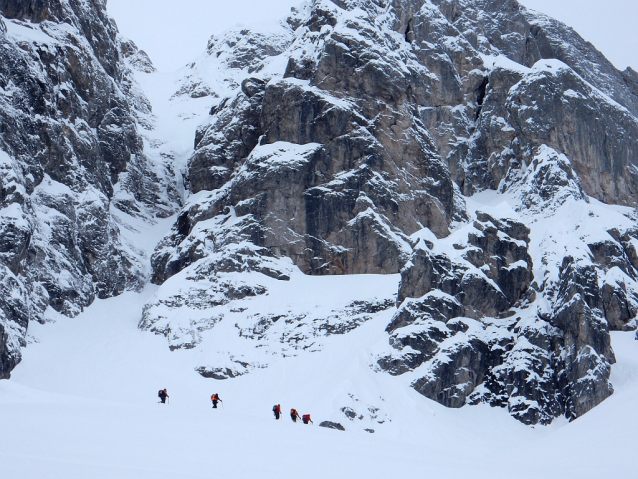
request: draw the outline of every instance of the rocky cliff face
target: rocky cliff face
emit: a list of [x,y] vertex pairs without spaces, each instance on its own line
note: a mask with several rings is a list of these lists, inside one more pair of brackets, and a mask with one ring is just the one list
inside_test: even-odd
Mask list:
[[138,131],[141,124],[148,125],[151,107],[132,82],[131,68],[144,64],[144,55],[132,43],[119,40],[115,25],[106,15],[105,2],[68,0],[26,1],[0,1],[0,188],[0,274],[3,293],[0,303],[0,378],[6,378],[20,360],[20,351],[29,321],[43,321],[44,310],[49,307],[69,316],[76,315],[96,297],[105,298],[131,289],[139,290],[145,282],[145,261],[122,237],[120,229],[134,216],[150,219],[171,214],[174,205],[166,199],[170,181],[157,176],[144,154],[142,137]]
[[[396,311],[386,329],[391,349],[377,355],[378,368],[407,378],[418,392],[451,408],[483,402],[502,407],[526,424],[547,423],[562,415],[572,419],[583,414],[614,392],[608,376],[614,360],[609,330],[635,330],[638,301],[633,252],[634,214],[629,209],[600,222],[600,202],[633,206],[636,202],[636,152],[638,96],[631,70],[619,72],[600,53],[568,27],[509,0],[317,0],[293,14],[276,32],[244,31],[209,41],[208,58],[192,66],[177,95],[211,98],[210,119],[198,129],[187,171],[188,186],[197,195],[153,254],[154,282],[165,285],[147,308],[141,326],[170,337],[172,347],[180,347],[168,330],[198,331],[166,309],[166,304],[183,312],[190,294],[210,294],[204,283],[214,282],[217,305],[233,303],[238,284],[254,295],[268,295],[268,289],[235,275],[232,289],[220,286],[225,273],[254,271],[284,281],[290,278],[288,258],[306,274],[401,273]],[[512,208],[479,210],[470,195],[494,189]],[[222,310],[208,302],[205,317]],[[553,231],[546,225],[563,221],[566,225]],[[574,219],[569,213],[590,211]]]
[[[482,403],[504,408],[524,424],[548,424],[557,417],[578,418],[614,392],[609,380],[614,358],[609,331],[634,331],[638,325],[638,217],[635,212],[638,123],[638,76],[630,69],[620,72],[569,27],[525,8],[513,0],[313,0],[270,29],[246,29],[209,40],[206,55],[189,65],[170,101],[205,103],[210,114],[193,134],[193,148],[183,173],[190,196],[150,259],[157,294],[145,307],[139,327],[166,337],[172,350],[200,347],[208,340],[217,348],[195,369],[205,377],[227,380],[268,366],[271,359],[321,351],[327,338],[348,333],[371,321],[383,321],[386,347],[377,348],[370,359],[373,369],[399,377],[426,397],[452,408]],[[2,2],[2,125],[14,125],[0,132],[3,162],[2,265],[5,269],[1,352],[5,377],[15,363],[28,320],[39,320],[48,305],[71,316],[97,298],[137,288],[146,280],[142,256],[124,244],[118,228],[135,218],[147,221],[172,214],[179,201],[167,155],[150,156],[140,131],[152,127],[149,107],[132,78],[131,69],[152,72],[152,63],[132,44],[119,39],[100,2]],[[303,304],[303,288],[334,275],[367,274],[321,304]],[[273,304],[268,295],[286,290],[291,304]]]
[[[483,55],[501,54],[516,64],[487,61],[488,72],[481,88],[481,114],[476,116],[476,125],[470,138],[458,142],[448,155],[449,164],[466,193],[470,194],[476,189],[497,188],[513,161],[530,161],[535,146],[548,145],[570,158],[587,194],[609,203],[635,205],[636,174],[632,166],[637,154],[634,141],[636,130],[635,116],[638,112],[638,90],[628,82],[629,72],[620,72],[600,53],[570,28],[544,15],[526,10],[515,1],[505,0],[436,1],[441,13],[474,48]],[[452,120],[446,120],[458,137],[463,128]]]
[[[254,243],[292,259],[304,271],[312,274],[397,272],[410,244],[405,238],[424,226],[440,237],[447,235],[450,222],[465,215],[459,188],[467,194],[487,188],[497,189],[507,174],[530,162],[543,144],[567,155],[581,179],[584,192],[609,203],[634,204],[634,170],[637,96],[623,75],[568,27],[525,10],[515,2],[315,2],[309,11],[289,18],[288,27],[271,36],[245,31],[237,38],[212,40],[207,53],[228,71],[235,88],[211,110],[211,121],[198,131],[188,173],[191,190],[222,191],[208,207],[207,218],[241,202],[240,216],[251,216],[260,225]],[[156,281],[163,281],[180,268],[173,265],[194,262],[188,251],[176,258],[170,249],[156,254]],[[215,83],[203,87],[205,77],[184,90],[193,94],[227,95]],[[271,163],[273,149],[298,160],[294,167],[284,168],[279,153],[276,168]],[[314,150],[300,152],[290,145],[318,145]],[[203,212],[187,212],[191,224]],[[166,243],[173,246],[182,240],[176,235]],[[285,70],[275,64],[286,62]]]

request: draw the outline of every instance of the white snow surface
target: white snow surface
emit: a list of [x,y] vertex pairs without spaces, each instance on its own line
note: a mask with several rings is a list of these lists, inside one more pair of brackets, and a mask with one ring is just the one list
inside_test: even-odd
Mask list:
[[[216,477],[232,478],[355,477],[383,478],[415,475],[484,478],[515,478],[562,477],[571,478],[634,477],[634,440],[638,420],[635,399],[638,394],[638,344],[630,333],[611,334],[618,361],[612,372],[615,394],[585,416],[570,424],[559,420],[547,427],[528,428],[501,411],[484,406],[451,410],[425,399],[398,379],[370,369],[370,345],[387,339],[384,329],[388,318],[378,317],[332,343],[324,354],[311,354],[278,362],[276,366],[246,377],[223,381],[206,380],[191,370],[200,352],[196,350],[169,352],[162,339],[136,329],[143,303],[153,291],[152,286],[140,295],[132,293],[97,302],[75,319],[50,315],[56,323],[30,327],[31,342],[11,381],[0,381],[0,458],[4,477],[15,479],[50,478],[152,478],[158,475],[177,478]],[[312,415],[314,425],[292,424],[287,413],[291,407]],[[365,416],[363,420],[333,417],[333,406],[351,407]],[[311,301],[338,290],[333,287],[314,287],[304,292]],[[317,427],[324,420],[339,420],[346,428],[345,432]],[[367,284],[360,277],[339,278],[337,288]],[[170,396],[168,405],[157,404],[156,390],[166,387]],[[224,402],[219,410],[211,410],[209,398],[216,391]],[[278,423],[272,416],[271,406],[281,402],[284,416]],[[379,408],[373,421],[368,408]],[[362,426],[376,430],[372,435],[362,430]]]
[[[267,367],[224,382],[202,377],[193,370],[228,349],[255,358],[255,342],[237,336],[235,320],[221,322],[198,348],[169,351],[165,338],[138,330],[142,309],[158,289],[150,285],[142,294],[130,293],[107,300],[99,300],[73,320],[49,311],[47,324],[31,323],[23,360],[9,381],[0,381],[0,457],[4,478],[150,478],[159,475],[178,478],[217,476],[227,478],[365,477],[378,478],[418,475],[483,478],[565,478],[634,477],[634,432],[638,426],[635,398],[638,394],[638,346],[633,333],[612,332],[612,343],[618,361],[611,370],[615,394],[572,424],[558,418],[550,426],[531,428],[514,421],[505,411],[484,405],[451,410],[425,398],[409,387],[410,374],[393,377],[372,367],[381,351],[389,349],[386,328],[395,308],[377,314],[349,333],[321,338],[320,352],[302,351],[289,357],[273,349],[262,354],[269,355]],[[309,277],[294,271],[289,282],[262,278],[268,285],[268,295],[249,298],[240,304],[254,311],[313,311],[318,318],[354,299],[373,300],[395,295],[398,275],[374,276]],[[584,239],[610,225],[622,225],[631,209],[573,200],[560,204],[552,218],[531,218],[533,258],[548,256],[545,274],[538,263],[534,274],[556,276],[562,251],[585,258]],[[516,196],[489,191],[468,198],[468,211],[484,211],[498,218],[526,219],[517,212]],[[471,221],[436,246],[442,251],[453,252],[452,244],[467,234]],[[292,424],[287,413],[291,407],[312,415],[314,425]],[[340,422],[346,432],[317,427],[322,420]],[[219,410],[210,409],[210,394],[219,393],[224,403]],[[167,387],[170,404],[157,404],[156,391]],[[273,404],[282,404],[283,418],[277,423],[270,412]],[[350,421],[340,409],[351,408],[358,416]],[[548,242],[558,245],[541,252]]]

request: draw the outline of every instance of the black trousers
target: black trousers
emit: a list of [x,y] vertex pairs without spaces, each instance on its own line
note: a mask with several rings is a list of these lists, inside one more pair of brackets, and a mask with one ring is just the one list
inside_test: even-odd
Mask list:
[[217,402],[218,402],[217,400],[213,400],[212,402],[213,404],[213,408],[217,408]]

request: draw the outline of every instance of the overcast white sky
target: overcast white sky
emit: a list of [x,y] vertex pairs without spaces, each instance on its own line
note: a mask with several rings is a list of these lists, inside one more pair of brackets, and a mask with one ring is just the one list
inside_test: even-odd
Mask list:
[[[284,17],[292,5],[299,4],[299,0],[108,0],[108,11],[115,19],[122,33],[133,40],[150,55],[157,68],[164,71],[175,70],[192,60],[205,49],[208,39],[211,35],[235,27]],[[638,0],[518,0],[525,5],[554,17],[571,26],[606,55],[618,68],[623,69],[630,65],[638,71]]]
[[121,33],[135,42],[138,46],[149,54],[156,67],[160,70],[175,70],[191,61],[205,49],[210,36],[241,25],[249,25],[263,21],[283,19],[290,11],[291,6],[300,4],[302,0],[107,0],[107,7],[110,14],[116,21]]
[[572,27],[584,38],[592,43],[610,60],[623,71],[628,65],[638,71],[638,0],[519,0],[523,5],[547,14],[563,22]]

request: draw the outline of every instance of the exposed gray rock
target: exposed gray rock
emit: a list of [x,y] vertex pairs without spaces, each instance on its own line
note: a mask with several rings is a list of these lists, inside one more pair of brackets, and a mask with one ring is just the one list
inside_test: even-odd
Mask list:
[[352,420],[356,418],[357,417],[357,413],[352,408],[344,407],[340,409],[348,419]]
[[156,70],[149,56],[145,51],[141,50],[130,40],[123,40],[120,47],[122,55],[135,70],[147,73],[154,73]]
[[477,386],[485,381],[491,370],[503,363],[503,355],[512,344],[510,332],[494,329],[494,320],[475,321],[468,318],[496,317],[526,298],[531,281],[531,258],[527,252],[529,229],[515,220],[499,220],[478,211],[474,228],[468,235],[468,246],[461,255],[469,264],[452,259],[443,254],[435,255],[426,247],[417,248],[403,272],[399,292],[399,310],[386,330],[391,333],[390,344],[401,353],[381,358],[378,364],[392,374],[402,374],[427,363],[427,375],[413,383],[413,387],[423,394],[449,407],[461,407]]
[[477,220],[474,224],[476,230],[468,235],[468,249],[462,254],[467,263],[452,260],[444,254],[434,254],[425,246],[416,248],[407,267],[403,269],[397,303],[401,304],[405,298],[419,298],[432,291],[437,290],[454,297],[459,304],[463,305],[463,315],[470,317],[495,316],[511,307],[524,297],[531,282],[531,258],[527,252],[529,229],[522,224],[512,220],[497,220],[484,213],[477,212]]
[[[481,270],[486,278],[473,282],[464,282],[470,268],[443,254],[435,254],[426,246],[417,248],[403,272],[399,293],[399,308],[387,329],[394,353],[379,359],[378,365],[395,376],[414,370],[422,377],[411,384],[420,393],[449,407],[461,407],[467,403],[483,402],[507,408],[514,417],[527,424],[548,423],[561,414],[572,420],[582,415],[611,394],[613,389],[609,382],[610,367],[615,361],[608,331],[612,329],[635,329],[635,301],[631,287],[635,271],[621,244],[610,237],[606,242],[590,242],[590,249],[598,265],[588,265],[569,257],[564,258],[556,286],[545,285],[542,292],[552,305],[550,311],[536,314],[529,306],[539,292],[532,289],[532,263],[528,252],[529,228],[513,220],[501,220],[477,211],[477,221],[469,232],[467,245],[456,245],[459,256]],[[488,291],[501,292],[500,302],[493,297],[483,303]],[[608,279],[600,282],[598,274],[606,274]],[[512,274],[517,263],[521,270]]]
[[263,367],[238,360],[232,360],[233,367],[209,367],[201,366],[196,368],[195,371],[199,373],[202,377],[211,379],[224,380],[234,378],[245,375],[253,369]]
[[[337,12],[317,7],[289,41],[289,62],[282,79],[251,77],[244,79],[235,97],[223,100],[211,111],[212,121],[197,133],[195,153],[189,163],[189,182],[194,191],[219,189],[225,191],[203,217],[210,217],[232,206],[242,215],[251,214],[263,229],[257,243],[276,254],[290,257],[305,272],[314,274],[379,273],[398,272],[409,251],[408,235],[425,225],[440,235],[447,235],[449,222],[460,213],[458,197],[446,169],[409,106],[411,86],[430,78],[425,70],[402,53],[389,55],[387,41],[399,48],[403,40],[389,35],[375,20],[376,10],[356,23],[337,24]],[[316,145],[315,151],[294,169],[271,165],[261,174],[252,173],[257,165],[265,163],[263,151],[272,152],[268,145],[275,145],[282,151],[290,150],[290,145]],[[265,62],[276,52],[256,46],[255,59]],[[219,44],[233,45],[230,37],[223,41],[215,40],[208,52],[227,53]],[[413,77],[407,76],[402,63],[409,62]],[[318,58],[317,64],[303,60],[309,55]],[[246,68],[247,64],[227,64],[232,68]],[[373,58],[391,60],[387,66]],[[255,64],[250,64],[249,71],[259,71]],[[342,48],[348,44],[347,62]],[[156,269],[156,276],[169,277]],[[328,36],[321,28],[333,29]],[[280,46],[278,36],[271,44]]]
[[[209,288],[220,301],[232,301],[232,291],[255,291],[256,283],[220,287],[219,275],[225,271],[255,272],[284,281],[290,277],[288,258],[306,274],[401,273],[396,313],[387,327],[392,352],[379,358],[378,366],[394,375],[414,374],[413,386],[424,395],[451,407],[481,402],[503,407],[525,424],[547,424],[560,415],[576,419],[611,394],[609,371],[614,361],[608,331],[636,329],[638,236],[628,231],[610,232],[610,237],[577,238],[590,248],[584,257],[570,257],[564,252],[530,256],[543,246],[531,243],[529,223],[555,214],[566,204],[587,204],[591,199],[634,206],[637,192],[638,76],[631,70],[620,72],[568,26],[526,9],[514,0],[331,0],[311,2],[304,11],[295,10],[277,35],[245,30],[210,40],[206,61],[223,73],[209,82],[194,63],[176,95],[208,96],[211,101],[210,120],[198,129],[186,176],[188,188],[200,196],[182,212],[153,255],[153,282],[163,285],[142,326],[169,330],[172,320],[162,309],[167,303],[184,306],[170,291],[171,278],[191,280],[187,288],[196,296]],[[366,316],[314,318],[292,313],[256,315],[237,328],[241,337],[315,350],[314,337],[345,333],[366,321]],[[499,218],[479,211],[462,241],[452,243],[446,240],[470,216],[460,191],[468,195],[490,188],[510,197],[522,219]]]
[[345,428],[339,423],[334,422],[330,421],[324,421],[319,424],[320,427],[324,427],[338,430],[343,431],[345,431]]
[[461,305],[458,300],[435,291],[417,299],[406,299],[388,327],[391,334],[390,343],[399,353],[380,359],[379,365],[392,374],[400,374],[420,368],[424,375],[412,384],[419,392],[449,407],[460,407],[467,403],[487,402],[495,406],[507,407],[512,415],[526,424],[548,423],[561,414],[572,420],[582,415],[614,392],[609,380],[610,367],[615,361],[608,332],[610,328],[625,329],[635,328],[628,320],[635,317],[635,313],[627,311],[627,300],[606,283],[600,286],[596,267],[578,264],[572,257],[565,257],[556,290],[550,293],[553,305],[549,313],[531,317],[528,310],[523,318],[483,319],[481,323],[465,318],[452,319],[460,315]]
[[[476,188],[497,188],[513,161],[514,168],[521,159],[529,163],[530,148],[544,143],[567,156],[582,179],[585,192],[605,202],[635,204],[636,180],[632,167],[637,154],[631,140],[636,134],[636,123],[632,119],[638,112],[638,91],[631,71],[620,72],[597,50],[569,27],[542,14],[528,10],[514,0],[434,0],[445,17],[472,47],[487,55],[503,54],[515,63],[497,61],[478,90],[476,123],[461,119],[447,119],[438,127],[433,123],[434,137],[449,162],[456,179],[466,192],[471,193]],[[449,143],[455,137],[456,146],[450,150]],[[605,143],[610,137],[614,146]],[[442,119],[442,112],[437,112],[438,120]],[[458,141],[464,135],[469,141]]]
[[415,381],[412,386],[422,394],[448,407],[457,408],[464,406],[469,395],[473,392],[475,388],[485,380],[487,371],[503,362],[498,349],[494,344],[487,343],[477,338],[469,338],[468,342],[456,343],[454,347],[441,349],[441,359],[437,358],[432,361],[429,368],[429,375]]
[[569,199],[589,202],[588,196],[583,192],[578,175],[574,172],[568,159],[551,148],[544,146],[537,149],[529,165],[517,164],[512,166],[501,183],[499,191],[514,194],[520,200],[521,208],[531,213],[541,215],[550,215]]
[[631,110],[634,114],[638,113],[638,97],[626,88],[625,82],[632,72],[619,72],[608,59],[590,43],[585,40],[570,27],[542,13],[528,9],[515,0],[434,0],[448,20],[452,23],[475,48],[486,54],[502,53],[515,62],[530,68],[541,59],[555,58],[568,65],[588,82],[594,84],[619,103]]
[[511,220],[498,220],[484,213],[477,212],[477,221],[473,224],[479,232],[469,234],[468,241],[470,247],[464,255],[465,259],[486,273],[488,277],[493,279],[510,304],[514,304],[524,296],[532,281],[532,260],[527,250],[530,230],[524,224]]

